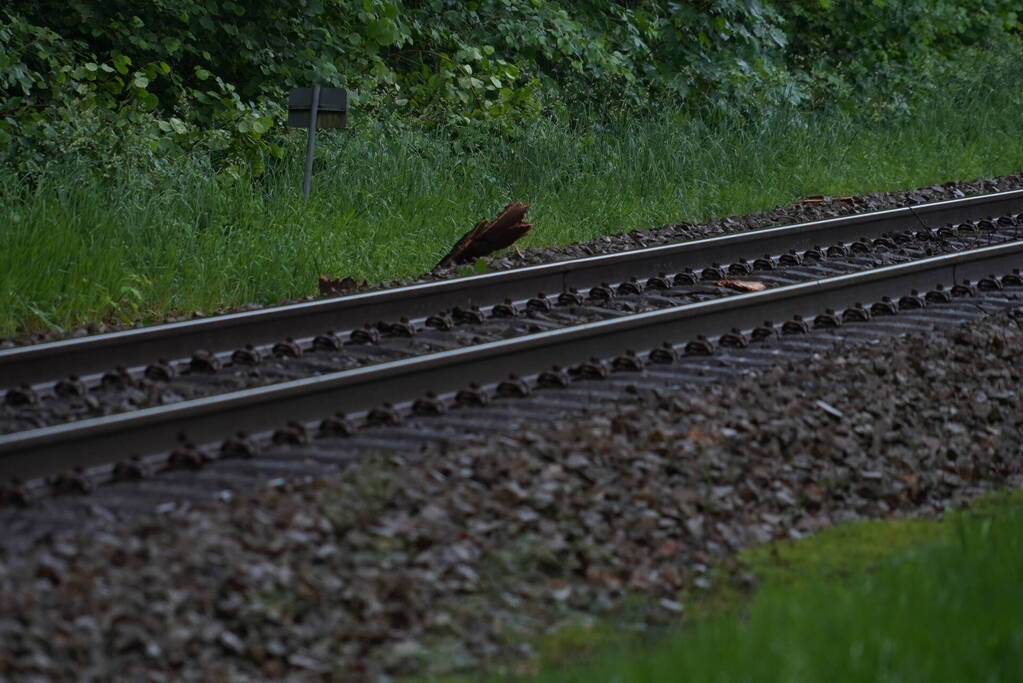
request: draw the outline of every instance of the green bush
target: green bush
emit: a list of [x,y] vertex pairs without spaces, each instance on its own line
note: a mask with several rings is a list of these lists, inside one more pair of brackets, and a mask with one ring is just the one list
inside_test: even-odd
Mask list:
[[964,55],[988,49],[1006,50],[1008,41],[1017,42],[1023,25],[1018,3],[1010,0],[874,0],[870,2],[837,2],[833,0],[783,3],[787,30],[793,36],[788,55],[789,66],[817,85],[818,96],[857,106],[865,93],[871,93],[879,114],[908,113],[914,99],[923,92],[941,89],[946,79],[954,76],[949,67],[963,61]]
[[454,134],[514,135],[524,121],[542,115],[574,116],[681,106],[694,113],[721,112],[755,115],[773,106],[840,102],[858,110],[869,95],[876,114],[907,113],[919,92],[940,87],[950,63],[964,51],[1020,40],[1021,24],[1014,0],[874,0],[870,3],[743,0],[587,0],[286,0],[274,2],[219,0],[9,0],[0,15],[0,161],[30,174],[73,151],[107,166],[120,152],[165,155],[193,149],[207,151],[216,168],[261,174],[267,159],[280,155],[283,104],[288,88],[317,82],[348,87],[355,114],[377,120],[447,128]]

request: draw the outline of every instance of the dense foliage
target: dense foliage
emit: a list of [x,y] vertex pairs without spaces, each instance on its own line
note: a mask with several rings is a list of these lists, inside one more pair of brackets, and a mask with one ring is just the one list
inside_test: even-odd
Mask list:
[[917,90],[937,87],[950,60],[967,50],[1019,39],[1022,26],[1016,0],[902,0],[787,2],[764,0],[585,0],[237,0],[9,0],[0,12],[0,159],[22,171],[39,168],[47,160],[74,150],[100,160],[133,145],[141,154],[207,148],[221,165],[255,162],[280,153],[278,134],[286,89],[315,81],[350,88],[358,115],[466,129],[480,126],[510,134],[522,119],[542,114],[568,115],[583,108],[597,112],[670,103],[700,110],[751,111],[774,104],[854,103],[869,90],[877,114],[908,109]]

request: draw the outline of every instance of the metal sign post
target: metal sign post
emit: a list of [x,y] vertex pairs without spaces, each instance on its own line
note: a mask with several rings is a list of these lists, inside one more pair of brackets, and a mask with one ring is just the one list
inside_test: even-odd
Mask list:
[[322,88],[319,84],[311,88],[297,88],[290,91],[288,103],[288,126],[293,127],[305,127],[309,128],[307,147],[303,192],[306,199],[310,196],[311,190],[313,163],[317,130],[328,128],[345,128],[347,124],[347,91],[340,88]]

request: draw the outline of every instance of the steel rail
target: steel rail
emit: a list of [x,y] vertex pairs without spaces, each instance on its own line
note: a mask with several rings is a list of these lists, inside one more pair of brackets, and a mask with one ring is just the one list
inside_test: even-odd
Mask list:
[[240,430],[257,434],[291,420],[309,421],[341,411],[350,412],[418,398],[431,391],[440,395],[463,388],[471,381],[483,384],[504,380],[511,371],[525,376],[557,365],[570,365],[595,356],[605,357],[630,349],[644,349],[666,339],[682,340],[725,332],[735,327],[748,328],[764,320],[784,320],[849,305],[854,301],[870,301],[907,292],[1008,271],[1023,264],[1023,240],[1010,243],[741,295],[685,305],[520,337],[164,406],[0,436],[0,477],[28,479],[75,467],[108,463],[135,455],[150,455],[175,449],[183,443],[206,444],[225,439]]
[[278,342],[286,337],[305,338],[329,330],[348,330],[381,320],[421,317],[458,306],[482,306],[534,296],[538,291],[560,292],[573,287],[582,289],[606,282],[616,282],[720,262],[757,258],[762,255],[811,248],[825,240],[831,243],[875,237],[894,230],[930,226],[1023,211],[1023,189],[728,235],[416,285],[91,336],[0,350],[0,388],[56,380],[73,373],[83,376],[108,371],[116,366],[137,367],[160,359],[177,360],[202,349],[214,352],[229,351],[247,344],[260,345]]

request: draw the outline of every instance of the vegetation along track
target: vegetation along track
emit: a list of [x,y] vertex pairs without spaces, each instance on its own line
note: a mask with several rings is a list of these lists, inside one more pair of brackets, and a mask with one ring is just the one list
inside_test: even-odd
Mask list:
[[333,329],[344,334],[383,321],[398,322],[404,317],[421,328],[430,316],[458,309],[473,317],[478,307],[485,315],[507,300],[521,307],[539,292],[583,291],[595,286],[710,266],[715,263],[740,264],[767,255],[809,250],[821,245],[853,244],[858,240],[874,240],[884,235],[1021,212],[1023,208],[1023,189],[837,218],[547,264],[499,272],[214,317],[0,350],[0,389],[29,385],[37,389],[52,388],[54,382],[73,374],[86,384],[119,367],[138,377],[146,366],[164,358],[171,364],[187,366],[200,348],[229,363],[233,351],[254,347],[258,352],[271,353],[274,345],[290,337],[302,346],[310,347],[315,337]]
[[[721,347],[742,355],[739,366],[752,367],[798,356],[808,348],[798,338],[815,328],[839,329],[845,337],[876,337],[879,329],[899,331],[974,318],[1003,306],[1017,306],[1023,283],[1014,267],[1023,265],[1023,241],[1007,239],[1003,232],[1023,227],[1023,217],[1015,215],[877,240],[801,254],[802,260],[822,258],[815,269],[837,262],[880,251],[900,256],[904,262],[837,274],[827,269],[809,281],[776,285],[763,291],[687,302],[498,340],[140,410],[0,435],[0,477],[16,479],[6,490],[7,500],[29,500],[41,492],[88,489],[101,481],[139,478],[160,470],[196,467],[211,459],[252,456],[269,445],[307,445],[316,433],[328,441],[323,460],[336,462],[359,441],[381,437],[360,431],[366,425],[401,430],[405,416],[445,415],[452,406],[484,407],[494,397],[529,397],[539,387],[570,387],[576,380],[597,379],[608,384],[583,390],[585,401],[614,397],[616,391],[668,384],[677,386],[711,376],[726,377],[736,368],[723,368],[713,354]],[[447,415],[445,428],[417,432],[418,441],[458,438]],[[505,408],[526,418],[543,416],[544,406],[508,403]],[[293,463],[297,472],[318,458],[307,453]],[[587,308],[579,293],[567,293],[573,307]],[[965,242],[973,249],[932,255]],[[689,289],[703,275],[682,273]],[[678,283],[664,282],[651,288],[669,293]],[[897,248],[899,243],[923,253],[913,258]],[[990,241],[999,236],[1002,243],[975,248],[975,240]],[[547,305],[535,303],[533,312],[547,314]],[[711,267],[714,278],[722,275],[720,267]],[[61,472],[66,474],[43,480],[37,478]],[[869,325],[872,329],[858,332],[857,325]]]

